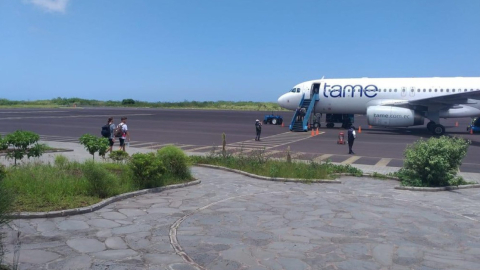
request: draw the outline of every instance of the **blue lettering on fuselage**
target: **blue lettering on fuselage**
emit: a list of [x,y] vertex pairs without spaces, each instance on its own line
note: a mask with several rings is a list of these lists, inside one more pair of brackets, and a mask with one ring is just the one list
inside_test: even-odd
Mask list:
[[324,92],[323,94],[325,98],[331,97],[336,98],[355,97],[355,93],[358,93],[359,97],[364,96],[368,98],[374,98],[377,94],[378,88],[374,85],[368,85],[364,87],[360,85],[343,85],[345,86],[337,85],[332,85],[324,84]]

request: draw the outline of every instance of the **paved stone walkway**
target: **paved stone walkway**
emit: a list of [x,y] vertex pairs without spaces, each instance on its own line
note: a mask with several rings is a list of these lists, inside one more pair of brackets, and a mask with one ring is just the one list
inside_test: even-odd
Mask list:
[[[314,269],[469,269],[480,270],[480,189],[470,189],[447,192],[411,192],[392,189],[398,182],[376,180],[368,178],[342,177],[342,184],[305,184],[262,181],[223,171],[194,167],[193,174],[203,182],[196,186],[140,196],[115,203],[93,213],[61,218],[25,220],[14,220],[11,224],[21,231],[20,269],[161,269],[180,270],[203,269],[219,270],[240,269],[244,270],[286,269],[291,270]],[[15,239],[13,229],[4,228],[7,235],[7,248],[12,252]],[[7,261],[12,261],[13,255],[10,251],[6,256]]]

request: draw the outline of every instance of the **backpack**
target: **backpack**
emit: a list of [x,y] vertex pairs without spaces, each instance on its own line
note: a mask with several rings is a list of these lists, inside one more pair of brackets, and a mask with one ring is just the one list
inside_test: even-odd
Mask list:
[[122,137],[123,133],[123,124],[119,124],[119,126],[118,124],[114,131],[114,136],[117,137]]
[[111,134],[110,131],[110,126],[111,125],[107,124],[103,126],[102,125],[101,134],[102,136],[106,138],[109,138]]

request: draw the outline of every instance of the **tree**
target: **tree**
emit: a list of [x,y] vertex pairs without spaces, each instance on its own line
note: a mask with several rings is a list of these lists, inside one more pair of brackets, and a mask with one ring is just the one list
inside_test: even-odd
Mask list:
[[135,103],[136,102],[132,99],[123,99],[122,101],[122,105],[134,105]]
[[16,161],[23,159],[26,155],[28,158],[33,157],[40,157],[45,151],[47,147],[43,144],[39,144],[38,142],[40,138],[38,134],[28,131],[24,131],[18,130],[13,133],[7,134],[3,140],[3,145],[12,146],[13,148],[7,152],[7,158],[14,159],[14,163],[16,166]]
[[99,154],[99,156],[105,157],[106,152],[109,147],[109,142],[107,138],[102,137],[100,138],[90,134],[85,134],[81,136],[79,140],[80,142],[92,156],[94,161],[94,155],[97,151]]

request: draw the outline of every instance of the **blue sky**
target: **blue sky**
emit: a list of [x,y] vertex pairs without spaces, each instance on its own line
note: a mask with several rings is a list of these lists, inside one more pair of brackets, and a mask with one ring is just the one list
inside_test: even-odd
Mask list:
[[149,101],[218,100],[243,101],[276,101],[278,97],[299,82],[318,78],[389,77],[480,76],[480,1],[476,0],[374,0],[300,0],[296,1],[270,0],[103,0],[0,0],[0,98],[19,100],[49,99],[59,97],[75,97],[104,100],[119,100],[126,98]]

